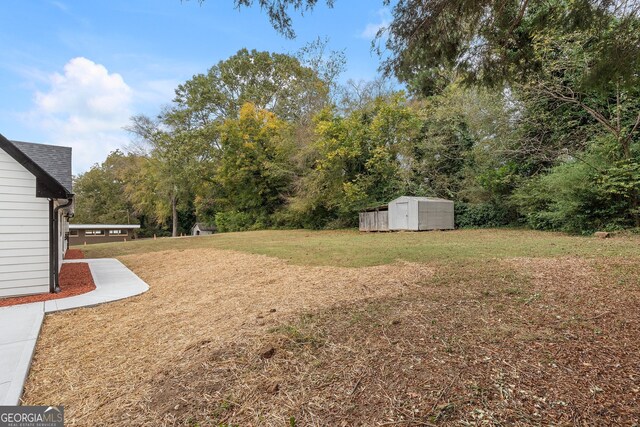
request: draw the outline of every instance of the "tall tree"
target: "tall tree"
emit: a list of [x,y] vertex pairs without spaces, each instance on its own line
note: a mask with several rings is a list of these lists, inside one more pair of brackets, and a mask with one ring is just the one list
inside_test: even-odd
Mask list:
[[[295,34],[289,12],[290,8],[302,13],[314,8],[319,0],[233,0],[237,8],[245,7],[249,7],[256,3],[266,12],[274,28],[289,38],[295,38]],[[335,0],[324,0],[329,7],[333,6]],[[199,0],[201,4],[205,0]]]
[[125,188],[136,163],[136,156],[132,154],[125,154],[117,150],[108,155],[104,162],[95,165],[88,171],[77,177],[74,181],[74,189],[77,201],[74,218],[74,222],[95,223],[122,223],[129,224],[138,220],[134,208],[126,196]]
[[296,121],[313,114],[317,109],[318,102],[304,102],[309,100],[327,99],[329,89],[326,83],[311,69],[300,64],[299,60],[290,55],[241,49],[235,55],[211,67],[206,74],[198,74],[177,88],[173,106],[167,113],[168,119],[184,124],[188,129],[201,129],[224,120],[237,118],[242,105],[248,102],[253,104],[259,109],[270,111],[285,120]]
[[203,166],[208,158],[210,145],[205,141],[196,137],[191,133],[177,127],[171,127],[142,115],[132,117],[132,124],[128,127],[129,131],[137,137],[142,146],[147,152],[139,172],[141,175],[137,185],[132,193],[135,203],[143,210],[151,211],[159,222],[164,222],[165,218],[169,217],[172,225],[172,236],[178,236],[178,212],[180,203],[192,203],[194,189],[201,181],[204,175]]
[[291,206],[296,217],[307,227],[321,227],[332,221],[338,226],[353,226],[359,209],[384,202],[402,193],[408,172],[404,163],[411,142],[418,133],[420,123],[415,113],[410,107],[402,93],[394,93],[385,98],[376,98],[362,108],[351,112],[345,118],[332,108],[327,108],[316,117],[317,140],[314,144],[315,161],[299,183],[299,190]]
[[214,191],[222,211],[227,211],[229,215],[216,217],[216,221],[222,229],[230,229],[223,224],[231,216],[242,216],[244,223],[241,228],[250,227],[258,223],[264,227],[270,225],[270,216],[283,206],[290,195],[293,176],[293,168],[290,161],[293,149],[291,138],[290,126],[270,112],[256,108],[253,104],[247,103],[241,107],[238,119],[227,119],[220,128],[221,151],[215,178],[216,187]]

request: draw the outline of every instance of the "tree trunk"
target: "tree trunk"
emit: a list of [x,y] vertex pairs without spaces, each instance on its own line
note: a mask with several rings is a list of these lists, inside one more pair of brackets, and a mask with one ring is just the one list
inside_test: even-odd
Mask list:
[[177,237],[178,218],[177,205],[177,197],[173,196],[171,199],[172,213],[172,237]]
[[[632,187],[629,194],[631,201],[632,219],[633,217],[634,226],[640,228],[640,196],[636,188]],[[621,147],[622,154],[624,161],[629,161],[632,159],[631,146],[631,139],[627,137],[625,138],[619,138],[618,140]],[[632,131],[633,133],[636,129],[635,125]],[[636,124],[640,121],[640,115]]]

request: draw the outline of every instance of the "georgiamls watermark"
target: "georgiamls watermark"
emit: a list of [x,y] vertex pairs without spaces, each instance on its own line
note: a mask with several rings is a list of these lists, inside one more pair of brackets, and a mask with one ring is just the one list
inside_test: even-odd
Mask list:
[[64,427],[64,406],[0,406],[0,427]]

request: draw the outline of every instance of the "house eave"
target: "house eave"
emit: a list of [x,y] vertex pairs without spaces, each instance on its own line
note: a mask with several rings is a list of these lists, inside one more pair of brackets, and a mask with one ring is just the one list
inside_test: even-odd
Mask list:
[[40,198],[61,199],[68,199],[73,197],[73,194],[45,170],[28,156],[9,140],[0,133],[0,149],[2,149],[10,156],[36,177],[36,197]]

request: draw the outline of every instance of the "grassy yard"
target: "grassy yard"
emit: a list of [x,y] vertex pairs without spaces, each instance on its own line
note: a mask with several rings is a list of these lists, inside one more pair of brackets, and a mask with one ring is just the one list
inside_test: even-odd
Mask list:
[[640,240],[639,236],[601,240],[593,237],[577,237],[556,233],[504,229],[500,230],[461,230],[442,232],[412,233],[360,233],[356,231],[263,231],[180,238],[147,239],[117,244],[95,244],[81,247],[87,258],[113,257],[170,250],[175,251],[200,248],[228,249],[280,258],[297,265],[323,265],[357,267],[387,264],[400,260],[412,262],[428,262],[432,261],[516,257],[546,257],[573,256],[588,257],[638,255]]
[[350,231],[264,231],[191,238],[147,240],[82,247],[88,257],[118,257],[150,285],[150,292],[129,300],[47,316],[24,394],[24,404],[65,403],[67,425],[288,426],[574,425],[634,425],[640,418],[640,237],[618,237],[606,240],[518,230],[466,230],[426,233],[361,234]]

